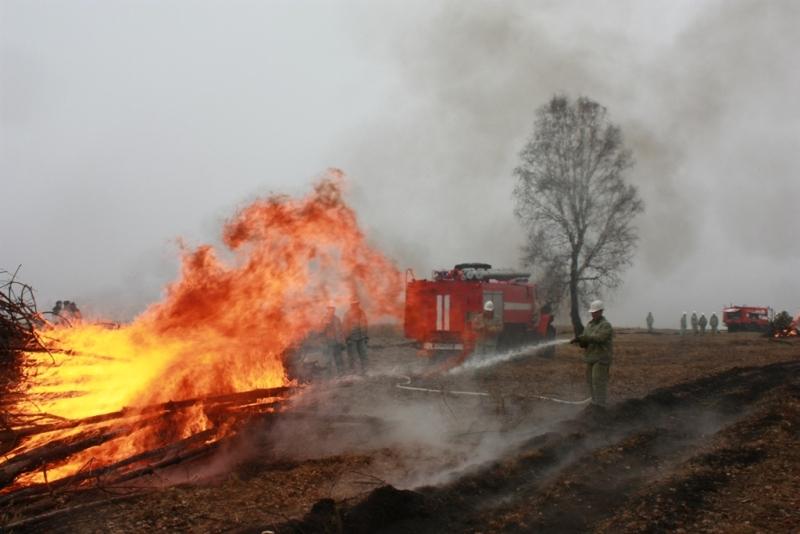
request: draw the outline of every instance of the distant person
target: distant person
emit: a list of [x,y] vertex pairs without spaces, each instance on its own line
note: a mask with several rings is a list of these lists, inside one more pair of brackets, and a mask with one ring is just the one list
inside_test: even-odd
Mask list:
[[707,319],[704,313],[701,313],[699,318],[698,321],[698,325],[700,329],[700,334],[705,334],[705,332],[707,324]]
[[680,320],[680,335],[683,336],[686,334],[687,328],[687,313],[683,312],[681,317]]
[[344,374],[344,370],[343,352],[346,346],[343,332],[342,323],[336,314],[336,307],[331,303],[326,310],[325,324],[322,331],[324,345],[323,349],[329,362],[330,372],[331,376]]
[[65,324],[65,319],[63,315],[64,311],[63,303],[60,299],[54,306],[51,311],[51,324],[56,325],[60,325]]
[[496,352],[499,334],[502,328],[495,319],[494,310],[494,303],[491,301],[485,301],[482,313],[476,314],[472,319],[470,324],[475,340],[475,354],[482,355],[488,355]]
[[367,351],[368,333],[368,328],[366,316],[363,310],[361,309],[359,300],[353,299],[350,307],[346,313],[343,320],[343,326],[350,368],[353,372],[356,367],[356,359],[358,358],[361,368],[361,375],[366,372],[368,361]]
[[80,322],[82,319],[82,315],[79,309],[74,301],[66,301],[65,308],[67,313],[71,322]]
[[709,319],[709,325],[712,334],[717,334],[718,332],[718,327],[719,321],[717,316],[716,313],[712,313]]
[[654,318],[651,312],[648,312],[646,319],[647,326],[649,334],[653,332],[653,328]]
[[693,334],[696,335],[698,334],[698,319],[697,312],[695,311],[694,310],[691,316],[691,323]]
[[609,373],[613,352],[613,328],[603,315],[604,306],[601,300],[595,300],[590,305],[589,312],[592,318],[582,333],[574,338],[570,343],[575,343],[585,350],[586,374],[586,381],[592,404],[596,406],[605,407],[607,400],[607,389],[609,378]]

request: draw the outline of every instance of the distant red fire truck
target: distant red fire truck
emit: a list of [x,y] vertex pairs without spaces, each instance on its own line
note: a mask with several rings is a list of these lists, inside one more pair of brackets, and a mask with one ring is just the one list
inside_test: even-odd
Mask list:
[[411,273],[407,276],[404,329],[406,337],[418,341],[421,348],[431,355],[444,352],[468,354],[473,349],[470,345],[470,321],[477,314],[481,314],[486,301],[493,301],[495,321],[502,324],[502,331],[498,340],[498,350],[503,350],[539,340],[554,338],[556,333],[552,325],[553,317],[548,307],[541,308],[537,298],[536,285],[529,282],[530,274],[506,269],[493,269],[491,265],[482,263],[462,263],[449,270],[434,271],[431,280],[416,280]]
[[773,318],[774,313],[771,307],[755,306],[738,306],[732,305],[723,309],[722,321],[726,326],[729,332],[746,331],[752,331],[765,332],[769,331],[770,326],[770,322]]

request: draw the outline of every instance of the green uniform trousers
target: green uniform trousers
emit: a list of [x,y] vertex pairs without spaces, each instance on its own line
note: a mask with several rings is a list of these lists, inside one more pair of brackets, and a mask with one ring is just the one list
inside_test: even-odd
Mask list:
[[605,406],[607,397],[607,388],[609,377],[610,364],[599,362],[587,363],[586,372],[586,378],[588,391],[593,403],[601,406]]

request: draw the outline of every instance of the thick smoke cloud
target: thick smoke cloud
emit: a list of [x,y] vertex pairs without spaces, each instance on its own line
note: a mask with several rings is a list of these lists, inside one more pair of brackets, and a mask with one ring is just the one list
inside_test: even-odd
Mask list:
[[800,189],[797,158],[800,137],[798,3],[790,1],[536,2],[412,2],[320,5],[200,1],[187,11],[181,3],[81,2],[43,4],[6,0],[0,15],[0,171],[7,200],[0,221],[6,231],[0,250],[0,268],[23,266],[23,278],[38,287],[43,305],[66,298],[126,319],[152,302],[177,271],[176,237],[192,244],[216,239],[222,223],[243,201],[271,192],[301,193],[325,167],[342,167],[352,180],[349,193],[370,238],[402,267],[413,267],[419,276],[460,261],[482,261],[516,267],[525,235],[512,213],[513,168],[532,125],[534,111],[554,94],[587,95],[606,105],[638,161],[630,176],[646,201],[638,253],[621,289],[608,297],[616,323],[638,324],[651,309],[659,326],[674,325],[681,310],[713,311],[730,302],[761,304],[798,311],[796,203]]
[[[665,323],[674,323],[683,309],[716,310],[731,301],[771,304],[778,308],[797,309],[798,284],[792,273],[800,256],[795,240],[797,225],[793,207],[800,193],[797,154],[800,108],[795,99],[800,78],[796,56],[800,38],[792,29],[800,14],[797,3],[723,2],[700,6],[629,3],[515,3],[459,2],[444,6],[435,13],[415,11],[392,18],[399,25],[381,51],[383,60],[397,67],[402,83],[389,113],[376,116],[351,164],[354,174],[379,182],[383,195],[366,194],[359,200],[369,221],[380,228],[395,228],[396,253],[423,271],[474,258],[516,266],[523,235],[512,215],[512,170],[523,142],[530,133],[534,109],[557,93],[591,96],[609,108],[611,119],[620,124],[638,163],[629,175],[646,201],[646,213],[638,220],[641,238],[638,254],[621,291],[610,295],[618,321],[636,325],[650,309]],[[397,222],[398,211],[385,209],[389,203],[408,206],[412,214]],[[365,41],[381,41],[377,31],[364,35]],[[409,247],[409,235],[423,236],[417,246]],[[795,298],[789,298],[780,287],[793,289]]]

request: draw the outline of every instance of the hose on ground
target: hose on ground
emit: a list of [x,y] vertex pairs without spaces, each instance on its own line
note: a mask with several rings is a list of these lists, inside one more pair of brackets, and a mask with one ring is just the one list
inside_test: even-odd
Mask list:
[[[411,377],[407,376],[401,376],[406,381],[396,384],[396,388],[405,390],[432,393],[472,396],[481,396],[490,397],[491,393],[483,392],[451,390],[427,388],[411,386]],[[578,401],[573,401],[538,395],[528,395],[523,398],[529,398],[548,401],[562,404],[573,405],[582,405],[590,402],[592,398],[588,398]]]

